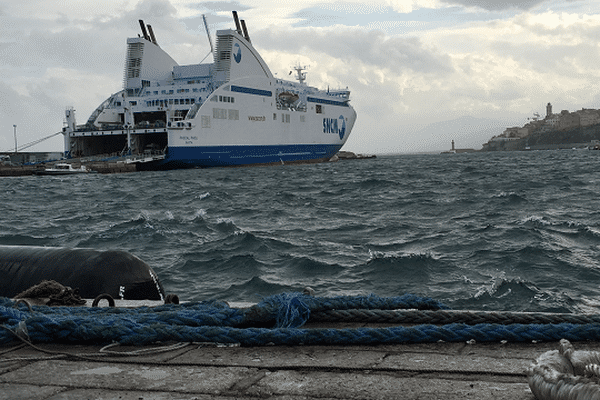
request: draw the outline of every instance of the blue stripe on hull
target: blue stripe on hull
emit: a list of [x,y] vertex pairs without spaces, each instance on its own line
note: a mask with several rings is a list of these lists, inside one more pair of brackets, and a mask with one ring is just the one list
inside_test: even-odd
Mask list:
[[162,163],[186,166],[209,167],[220,166],[243,165],[303,161],[317,160],[332,157],[341,148],[341,144],[333,144],[329,145],[287,145],[265,146],[214,146],[192,147],[169,147],[167,157]]

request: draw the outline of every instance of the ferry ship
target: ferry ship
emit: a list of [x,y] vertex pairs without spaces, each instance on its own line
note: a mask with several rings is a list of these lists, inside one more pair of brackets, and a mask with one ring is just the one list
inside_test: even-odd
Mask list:
[[91,115],[85,125],[77,125],[73,107],[66,109],[66,122],[63,132],[66,158],[78,158],[102,155],[120,157],[139,164],[139,169],[161,169],[285,163],[321,162],[330,160],[346,142],[356,120],[356,112],[350,104],[349,89],[321,90],[307,85],[305,67],[295,66],[296,81],[283,80],[275,76],[252,44],[244,20],[240,20],[234,10],[233,15],[236,29],[218,30],[214,49],[208,27],[204,19],[213,58],[213,63],[180,65],[159,46],[151,26],[139,20],[142,34],[128,39],[123,89],[107,98]]

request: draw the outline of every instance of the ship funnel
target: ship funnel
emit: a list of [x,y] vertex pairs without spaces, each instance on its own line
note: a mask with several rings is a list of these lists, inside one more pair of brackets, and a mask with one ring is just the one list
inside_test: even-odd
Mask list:
[[236,26],[236,29],[239,34],[242,35],[242,31],[240,27],[240,23],[238,18],[237,11],[232,11],[232,12]]
[[142,32],[144,39],[150,41],[150,38],[148,34],[144,23],[143,20],[140,19],[139,22]]
[[246,26],[245,21],[243,20],[241,20],[241,24],[243,31],[244,36],[246,40],[250,43],[251,43]]
[[158,44],[157,42],[153,31],[151,25],[147,25],[147,28],[149,32],[150,38],[152,42],[152,43],[158,46]]

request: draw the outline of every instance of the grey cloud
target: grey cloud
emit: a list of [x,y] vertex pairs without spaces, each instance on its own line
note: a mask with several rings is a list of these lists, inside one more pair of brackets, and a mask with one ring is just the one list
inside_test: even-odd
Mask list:
[[[596,39],[600,33],[600,28],[591,23],[580,23],[568,26],[560,25],[550,27],[540,23],[532,23],[528,18],[519,18],[514,21],[524,30],[531,32],[533,37],[544,38],[545,43],[552,43],[552,45],[533,45],[529,42],[521,44],[510,41],[497,40],[491,47],[494,52],[506,58],[512,58],[527,68],[542,73],[559,73],[572,78],[578,74],[585,76],[597,68],[593,63],[597,61],[597,57],[589,57],[590,54],[597,54]],[[581,68],[574,68],[575,63]]]
[[96,74],[105,74],[112,77],[122,76],[126,47],[126,38],[135,36],[141,31],[137,19],[143,19],[154,27],[159,44],[176,35],[185,40],[189,38],[183,25],[175,19],[176,10],[166,1],[157,0],[140,3],[135,9],[115,17],[98,16],[91,20],[81,20],[73,19],[66,21],[61,17],[61,30],[53,31],[48,23],[36,20],[30,21],[24,20],[17,27],[9,29],[5,24],[0,29],[0,33],[5,37],[12,37],[10,44],[0,45],[0,57],[4,66],[18,68],[25,68],[33,75],[41,76],[47,69],[55,67],[70,68]]
[[[358,29],[341,30],[322,32],[314,30],[308,30],[301,32],[289,32],[262,30],[255,33],[256,42],[260,47],[287,52],[303,53],[306,48],[345,60],[350,63],[359,60],[364,63],[397,71],[407,68],[422,73],[452,72],[453,68],[449,57],[433,49],[426,48],[418,38],[390,38],[380,31],[365,32]],[[302,37],[302,40],[289,40],[293,38]]]
[[[31,95],[25,96],[18,93],[4,83],[0,81],[0,132],[0,150],[9,151],[13,146],[12,134],[13,130],[12,124],[17,124],[17,133],[19,145],[31,142],[59,131],[61,127],[64,113],[64,105],[49,97],[44,91],[33,88]],[[54,149],[62,149],[62,137],[55,137],[52,141]],[[33,151],[40,150],[36,146]]]
[[5,24],[0,25],[0,36],[11,39],[9,43],[0,43],[0,58],[5,66],[34,68],[39,73],[50,67],[72,68],[100,74],[109,74],[114,77],[122,75],[126,48],[126,39],[141,34],[138,19],[142,19],[146,23],[151,25],[159,43],[169,52],[173,52],[173,44],[177,46],[183,43],[198,44],[197,36],[186,32],[185,24],[176,18],[177,11],[168,0],[153,0],[139,3],[133,10],[121,13],[116,18],[100,14],[93,19],[80,20],[76,19],[65,20],[61,15],[60,31],[52,30],[56,25],[44,21],[34,20],[21,20],[12,29]]
[[[0,48],[0,57],[5,65],[20,68],[26,68],[30,71],[36,71],[41,74],[46,68],[57,67],[102,71],[108,68],[115,72],[113,66],[117,61],[118,69],[122,71],[123,66],[124,48],[116,49],[115,44],[116,37],[103,38],[108,39],[108,43],[103,40],[99,40],[95,32],[70,29],[55,33],[51,33],[43,31],[36,31],[9,46]],[[89,51],[92,47],[95,51]]]
[[442,2],[454,5],[462,5],[466,7],[478,7],[487,10],[493,11],[511,9],[515,9],[528,10],[548,0],[439,0]]
[[330,14],[321,13],[315,12],[311,10],[303,10],[294,14],[292,17],[297,18],[304,20],[304,22],[300,25],[307,26],[313,26],[316,24],[320,26],[325,26],[329,25],[343,22],[345,20],[341,16]]
[[[204,30],[204,24],[203,20],[201,16],[194,17],[181,19],[181,22],[183,22],[189,30],[193,31]],[[233,24],[231,14],[229,14],[226,16],[222,16],[214,14],[210,14],[207,18],[207,24],[212,28],[221,24],[226,23]]]
[[203,2],[192,4],[191,3],[190,7],[201,9],[206,9],[214,12],[231,11],[243,11],[251,9],[253,7],[246,6],[241,4],[237,1],[225,2],[227,1],[209,1],[207,2]]

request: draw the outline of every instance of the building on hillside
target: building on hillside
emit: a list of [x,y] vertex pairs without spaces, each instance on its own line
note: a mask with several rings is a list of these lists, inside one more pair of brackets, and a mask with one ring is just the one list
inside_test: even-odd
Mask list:
[[550,127],[552,129],[558,129],[558,127],[560,123],[560,114],[550,114],[552,115],[546,117],[544,121],[545,121],[545,125],[546,127]]
[[529,133],[529,129],[526,127],[510,127],[512,128],[507,128],[500,136],[507,138],[515,138],[517,139],[526,137]]
[[577,111],[580,117],[580,126],[588,126],[600,123],[600,114],[599,110],[591,109],[587,109],[583,108],[582,110]]
[[559,118],[558,129],[563,130],[561,129],[566,129],[575,128],[580,126],[580,116],[577,112],[571,113],[567,110],[562,110]]

